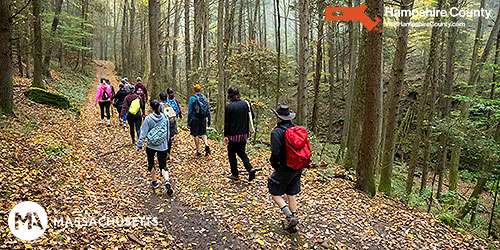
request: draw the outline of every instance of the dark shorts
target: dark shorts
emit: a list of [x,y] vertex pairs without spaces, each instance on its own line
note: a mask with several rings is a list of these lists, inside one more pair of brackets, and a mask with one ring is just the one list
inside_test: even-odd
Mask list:
[[274,171],[268,180],[268,185],[269,193],[274,196],[280,196],[285,194],[290,195],[297,195],[301,190],[300,186],[300,182],[302,171]]
[[193,118],[190,123],[189,125],[190,127],[190,134],[193,136],[199,136],[206,135],[207,133],[207,127],[206,129],[207,124],[206,119],[203,119]]

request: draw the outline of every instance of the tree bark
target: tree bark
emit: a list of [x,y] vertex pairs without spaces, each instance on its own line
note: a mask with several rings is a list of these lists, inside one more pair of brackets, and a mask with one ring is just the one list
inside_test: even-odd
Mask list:
[[127,26],[128,20],[128,16],[127,12],[128,8],[128,0],[124,0],[123,11],[122,21],[121,34],[121,66],[122,74],[126,76],[129,74],[128,69],[127,53],[128,35],[128,30]]
[[309,0],[299,0],[299,41],[298,73],[299,73],[298,79],[297,92],[297,123],[305,126],[306,120],[306,89],[307,73],[308,73],[306,57],[308,49],[307,43],[309,34]]
[[196,84],[199,80],[200,71],[202,42],[203,22],[203,16],[202,11],[203,13],[204,0],[194,0],[194,26],[193,49],[193,55],[192,60],[194,73],[192,77],[192,82]]
[[[137,70],[134,53],[136,46],[135,22],[136,16],[136,7],[135,0],[130,0],[130,15],[129,30],[127,48],[127,58],[129,73],[131,77],[137,73],[136,70]],[[157,33],[159,32],[154,32]]]
[[[64,0],[55,0],[53,8],[54,8],[54,16],[52,21],[51,30],[52,37],[55,36],[56,31],[59,24],[59,16],[61,12],[63,1]],[[51,43],[47,45],[46,52],[43,64],[44,68],[44,73],[47,77],[49,74],[49,70],[52,53],[54,45],[54,42],[51,42]]]
[[[418,103],[416,127],[416,131],[411,141],[411,152],[408,172],[406,182],[406,193],[409,194],[412,192],[414,178],[414,174],[418,163],[419,153],[421,145],[421,138],[424,137],[424,118],[426,114],[426,107],[430,99],[429,88],[433,80],[434,70],[436,68],[437,60],[436,54],[439,43],[440,28],[435,25],[432,29],[428,61],[421,97],[418,98]],[[439,0],[437,4],[437,9],[441,9],[443,5],[443,0]],[[434,23],[440,23],[440,16],[436,16],[434,19]]]
[[275,0],[275,11],[276,19],[275,17],[276,23],[276,40],[277,62],[277,78],[275,90],[275,106],[277,106],[280,98],[281,88],[281,25],[279,7],[279,0]]
[[323,13],[324,5],[322,0],[319,0],[317,4],[318,18],[318,37],[316,47],[316,56],[314,86],[313,106],[312,111],[311,128],[314,134],[318,134],[319,118],[319,100],[321,77],[321,73],[323,57],[323,49],[322,44],[323,30],[324,22],[322,17]]
[[[398,37],[396,46],[396,50],[393,61],[387,96],[387,102],[385,106],[383,123],[385,128],[382,161],[380,173],[380,178],[379,191],[383,192],[387,195],[390,195],[392,190],[392,177],[395,143],[395,138],[400,97],[405,74],[406,60],[408,45],[408,38],[409,26],[399,26],[398,31]],[[411,0],[402,2],[401,11],[412,10],[413,6],[413,0]],[[404,15],[399,18],[401,23],[407,23],[411,20],[409,16]]]
[[186,86],[185,84],[186,90],[186,96],[188,99],[191,92],[191,81],[190,77],[191,73],[191,55],[190,34],[190,30],[189,19],[190,15],[189,11],[190,7],[190,0],[184,0],[184,44],[185,50],[184,48],[185,58],[185,68]]
[[[12,64],[11,39],[11,35],[12,29],[10,8],[11,0],[2,0],[0,3],[0,63],[0,85],[0,89],[3,91],[0,91],[0,114],[13,114],[13,94],[12,71]],[[16,52],[20,54],[20,51]]]
[[175,9],[174,28],[173,26],[174,31],[172,45],[172,83],[171,87],[174,89],[177,89],[177,68],[178,40],[179,32],[180,12],[180,1],[176,0],[175,5]]
[[[369,60],[360,61],[364,66],[363,74],[365,79],[365,90],[364,117],[362,125],[361,140],[363,142],[360,146],[356,171],[356,188],[367,193],[372,196],[375,195],[375,189],[374,172],[377,162],[377,155],[379,144],[380,133],[381,111],[380,109],[382,100],[382,84],[381,80],[382,74],[382,33],[376,29],[370,32],[366,31],[364,34],[366,38],[362,48],[362,52]],[[375,17],[383,17],[383,13],[384,5],[383,0],[367,0],[368,11],[367,12],[371,19]]]
[[149,78],[149,87],[151,91],[151,97],[158,96],[160,84],[161,78],[161,69],[160,46],[159,40],[160,12],[160,0],[149,0],[149,27],[150,49],[150,65],[151,63]]
[[44,88],[43,79],[43,61],[42,63],[43,57],[43,48],[41,18],[41,0],[32,0],[32,9],[34,18],[33,21],[33,65],[34,69],[32,86],[37,87]]
[[222,131],[224,123],[224,119],[225,89],[225,78],[224,63],[225,59],[224,50],[224,0],[219,0],[218,5],[217,28],[217,54],[218,76],[218,93],[216,115],[216,126],[218,131]]

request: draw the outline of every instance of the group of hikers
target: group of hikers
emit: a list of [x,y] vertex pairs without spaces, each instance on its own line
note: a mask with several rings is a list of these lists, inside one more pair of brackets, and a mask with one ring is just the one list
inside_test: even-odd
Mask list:
[[[101,79],[97,88],[95,102],[99,104],[101,116],[101,126],[110,126],[110,105],[114,106],[118,113],[118,125],[125,128],[129,126],[131,140],[137,151],[141,150],[146,143],[146,151],[148,170],[151,177],[151,186],[154,190],[160,187],[160,182],[154,171],[155,159],[156,155],[166,192],[169,196],[174,195],[167,166],[167,162],[171,156],[172,143],[174,136],[178,133],[177,122],[183,115],[180,102],[176,99],[174,91],[170,88],[159,93],[158,99],[148,100],[148,92],[140,77],[133,83],[129,82],[127,78],[123,78],[116,94],[108,79]],[[298,222],[296,196],[301,192],[301,177],[303,169],[309,166],[311,154],[310,145],[307,132],[303,127],[294,125],[293,120],[295,115],[286,104],[280,104],[274,112],[277,119],[277,126],[271,131],[271,152],[270,163],[274,170],[268,180],[268,190],[273,200],[285,216],[284,230],[295,233]],[[256,170],[252,165],[246,151],[246,147],[250,133],[255,133],[253,125],[254,114],[250,102],[241,99],[240,91],[235,87],[230,87],[227,91],[228,102],[225,108],[224,131],[224,142],[227,146],[227,152],[230,168],[229,181],[239,181],[239,174],[237,156],[241,159],[248,174],[248,181],[256,179]],[[205,156],[209,156],[211,152],[208,142],[207,133],[207,127],[211,127],[211,107],[207,97],[202,94],[202,85],[196,83],[193,87],[193,95],[189,97],[188,105],[187,124],[194,139],[196,157],[202,157],[201,147],[203,142]],[[148,101],[152,112],[146,116],[146,104]]]

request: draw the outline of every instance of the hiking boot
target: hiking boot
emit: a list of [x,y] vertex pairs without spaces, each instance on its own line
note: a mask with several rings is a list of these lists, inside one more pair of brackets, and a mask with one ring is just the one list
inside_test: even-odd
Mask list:
[[235,176],[231,174],[226,177],[233,181],[235,181],[239,180],[239,177],[237,176]]
[[172,196],[173,194],[173,190],[171,184],[168,182],[166,182],[165,185],[165,189],[167,193],[167,195]]
[[200,152],[196,152],[195,155],[196,157],[200,157],[202,154]]
[[256,175],[256,171],[255,169],[251,169],[250,171],[249,169],[249,176],[248,180],[251,181],[255,179]]
[[205,156],[209,156],[211,153],[209,146],[207,146],[209,145],[205,146]]
[[152,181],[151,184],[152,189],[156,189],[160,187],[160,184],[156,181]]
[[298,218],[294,215],[293,215],[286,218],[285,228],[284,228],[285,230],[290,232],[292,230],[296,230],[296,228],[295,228],[299,222]]

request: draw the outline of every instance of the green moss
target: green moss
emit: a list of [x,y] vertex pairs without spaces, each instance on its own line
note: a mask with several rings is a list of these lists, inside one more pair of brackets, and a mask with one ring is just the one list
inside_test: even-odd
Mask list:
[[31,100],[35,102],[52,106],[57,108],[64,109],[69,109],[71,106],[69,99],[67,96],[61,94],[55,93],[50,92],[44,89],[32,87],[26,92],[26,96]]

